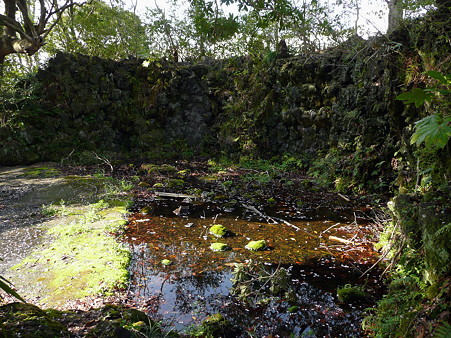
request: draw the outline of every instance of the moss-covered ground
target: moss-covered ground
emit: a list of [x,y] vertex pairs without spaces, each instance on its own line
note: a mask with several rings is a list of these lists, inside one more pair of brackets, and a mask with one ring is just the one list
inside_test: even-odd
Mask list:
[[[47,234],[51,239],[44,247],[36,250],[18,265],[14,267],[15,275],[21,275],[21,281],[15,284],[23,290],[27,290],[25,295],[34,299],[39,298],[39,303],[48,306],[60,306],[68,301],[98,294],[112,294],[115,288],[125,287],[128,277],[127,268],[130,258],[129,251],[111,235],[118,232],[125,223],[124,215],[126,211],[124,206],[110,206],[101,200],[99,203],[76,207],[65,207],[66,215],[58,216],[51,221]],[[41,288],[27,288],[23,283],[31,280],[37,280]]]

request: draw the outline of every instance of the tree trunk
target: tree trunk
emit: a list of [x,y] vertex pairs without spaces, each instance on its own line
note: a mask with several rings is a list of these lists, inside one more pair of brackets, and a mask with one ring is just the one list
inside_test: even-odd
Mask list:
[[395,30],[399,26],[402,19],[403,19],[404,13],[404,9],[403,9],[401,4],[401,0],[388,0],[389,13],[388,16],[388,26],[387,33],[390,33]]
[[4,72],[4,67],[5,57],[1,55],[0,56],[0,88],[2,85],[3,78]]
[[[15,20],[16,6],[16,1],[10,0],[4,0],[4,8],[5,6],[4,12],[7,17],[13,20]],[[3,33],[6,35],[10,36],[14,36],[17,34],[16,33],[14,29],[10,27],[4,26]]]
[[28,54],[29,56],[33,55],[42,47],[43,43],[40,38],[33,40],[35,41],[30,41],[27,39],[22,39],[12,36],[4,35],[0,37],[0,62],[5,59],[6,56],[10,54],[17,53]]

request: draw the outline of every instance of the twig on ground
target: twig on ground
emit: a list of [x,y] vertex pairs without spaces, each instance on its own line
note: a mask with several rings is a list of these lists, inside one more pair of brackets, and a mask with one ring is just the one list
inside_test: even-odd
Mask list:
[[113,165],[112,165],[110,160],[109,160],[105,157],[101,157],[95,152],[92,153],[97,157],[95,158],[101,161],[110,167],[111,173],[114,171]]

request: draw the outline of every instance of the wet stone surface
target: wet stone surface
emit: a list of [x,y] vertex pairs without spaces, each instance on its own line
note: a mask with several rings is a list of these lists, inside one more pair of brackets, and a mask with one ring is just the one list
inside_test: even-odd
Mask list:
[[60,195],[50,195],[43,192],[53,186],[57,186],[62,184],[62,178],[35,178],[27,177],[25,167],[10,167],[8,168],[0,168],[0,256],[3,260],[0,263],[0,275],[4,273],[8,268],[20,262],[33,248],[39,244],[44,230],[42,226],[43,218],[41,214],[42,205],[51,203],[61,199]]

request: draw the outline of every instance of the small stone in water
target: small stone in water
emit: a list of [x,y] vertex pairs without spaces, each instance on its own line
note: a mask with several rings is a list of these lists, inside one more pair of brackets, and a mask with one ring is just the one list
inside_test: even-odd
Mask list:
[[227,230],[223,225],[219,224],[214,224],[210,227],[209,232],[209,233],[219,238],[226,236],[227,232]]
[[163,259],[161,262],[162,265],[167,266],[171,265],[172,263],[172,261],[168,259]]
[[266,248],[266,244],[265,240],[259,240],[257,241],[250,241],[245,247],[246,249],[254,251],[264,250]]
[[213,243],[210,245],[210,249],[213,251],[224,251],[228,249],[228,248],[227,244],[223,243]]

